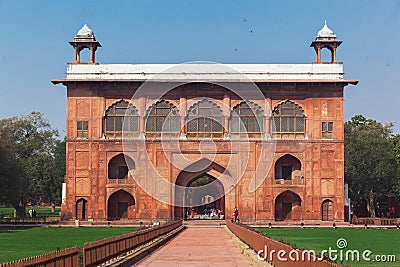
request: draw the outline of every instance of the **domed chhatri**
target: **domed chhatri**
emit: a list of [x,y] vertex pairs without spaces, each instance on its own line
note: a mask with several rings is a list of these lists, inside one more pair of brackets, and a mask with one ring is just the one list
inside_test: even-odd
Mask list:
[[336,39],[336,35],[334,33],[327,25],[327,23],[325,19],[325,23],[322,29],[318,32],[316,40],[331,40]]
[[[343,41],[337,40],[336,36],[332,30],[327,26],[326,19],[323,27],[318,33],[316,39],[312,42],[310,46],[314,48],[316,52],[316,61],[313,63],[341,63],[336,61],[336,51],[342,42]],[[322,62],[321,59],[321,50],[325,48],[327,48],[331,53],[331,60],[327,62]]]
[[[74,62],[72,63],[77,64],[85,63],[88,64],[96,64],[95,59],[95,53],[98,47],[101,47],[101,44],[97,41],[96,40],[93,31],[86,25],[88,24],[84,24],[84,25],[78,32],[74,37],[74,40],[69,42],[74,48],[75,51]],[[89,62],[81,62],[80,53],[83,49],[89,49],[90,51],[90,57]]]
[[88,24],[84,24],[84,25],[78,32],[74,37],[74,40],[91,40],[95,41],[96,40],[93,32],[87,25]]

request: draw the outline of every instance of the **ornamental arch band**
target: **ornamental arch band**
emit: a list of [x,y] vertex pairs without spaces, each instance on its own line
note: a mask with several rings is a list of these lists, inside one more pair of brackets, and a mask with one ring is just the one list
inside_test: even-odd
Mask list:
[[[189,209],[199,212],[207,208],[220,209],[227,218],[238,207],[241,220],[276,221],[300,221],[313,220],[344,221],[344,87],[358,82],[343,77],[343,63],[336,61],[336,49],[341,43],[325,24],[311,45],[316,50],[316,62],[309,64],[234,64],[194,63],[177,65],[167,64],[100,64],[96,62],[95,53],[100,44],[87,26],[81,29],[70,43],[75,49],[75,61],[67,64],[67,77],[52,82],[65,85],[67,89],[67,144],[66,198],[62,205],[62,219],[125,220],[167,219],[184,217]],[[331,62],[321,62],[321,48],[331,51]],[[82,62],[79,54],[85,48],[90,49],[90,62]]]

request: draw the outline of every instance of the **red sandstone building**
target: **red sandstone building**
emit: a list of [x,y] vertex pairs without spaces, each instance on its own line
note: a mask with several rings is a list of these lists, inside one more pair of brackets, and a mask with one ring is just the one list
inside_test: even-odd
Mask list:
[[[68,64],[66,78],[52,82],[67,86],[67,149],[65,191],[62,213],[63,219],[99,220],[116,219],[166,219],[182,217],[213,208],[218,209],[229,218],[238,206],[240,219],[251,221],[302,221],[313,220],[344,221],[344,111],[343,92],[345,85],[358,83],[343,77],[343,64],[336,61],[336,49],[341,43],[325,24],[311,45],[316,50],[316,61],[311,64],[185,64],[176,66],[167,64],[98,64],[95,59],[96,49],[101,46],[90,29],[85,25],[70,43],[75,48],[75,61]],[[331,61],[321,62],[321,50],[327,48],[331,53]],[[90,62],[81,62],[80,53],[84,49],[90,49]]]

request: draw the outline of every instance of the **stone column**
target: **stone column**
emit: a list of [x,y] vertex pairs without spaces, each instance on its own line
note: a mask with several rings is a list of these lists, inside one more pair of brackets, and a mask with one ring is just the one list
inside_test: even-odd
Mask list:
[[265,99],[266,105],[265,103],[265,107],[264,126],[264,137],[268,139],[271,137],[271,125],[272,109],[273,109],[272,105],[272,101],[269,97],[269,99]]
[[223,110],[223,120],[224,118],[223,124],[224,130],[223,134],[223,138],[225,139],[229,138],[229,121],[231,110],[231,98],[229,93],[225,93],[224,96],[223,101],[224,105]]
[[95,47],[91,46],[93,47],[90,47],[90,63],[95,63],[95,51],[96,51]]
[[321,62],[321,48],[319,47],[317,47],[316,62],[319,63]]
[[181,129],[180,132],[180,139],[186,139],[186,130],[185,125],[187,113],[187,97],[181,94],[180,99],[179,106],[180,124]]
[[76,45],[75,48],[75,56],[74,63],[79,63],[80,61],[80,50]]
[[264,135],[266,139],[267,137],[267,139],[271,137],[271,116],[267,114],[264,118],[264,124],[265,122],[264,129]]
[[332,63],[336,63],[336,47],[333,47],[332,50]]
[[145,119],[146,105],[146,100],[144,96],[141,96],[139,99],[139,115],[140,119],[139,124],[139,138],[141,139],[145,139]]
[[308,139],[308,132],[309,128],[308,121],[309,121],[307,116],[304,116],[304,131],[305,133],[304,138],[307,139]]

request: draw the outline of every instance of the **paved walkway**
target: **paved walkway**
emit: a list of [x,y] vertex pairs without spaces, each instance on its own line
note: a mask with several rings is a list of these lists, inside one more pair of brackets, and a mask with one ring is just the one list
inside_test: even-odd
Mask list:
[[249,261],[239,250],[234,244],[225,228],[221,227],[205,227],[201,228],[189,227],[168,243],[134,266],[147,266],[156,267],[160,266],[165,267],[188,266],[198,267],[209,266],[217,267],[236,266],[252,266]]

